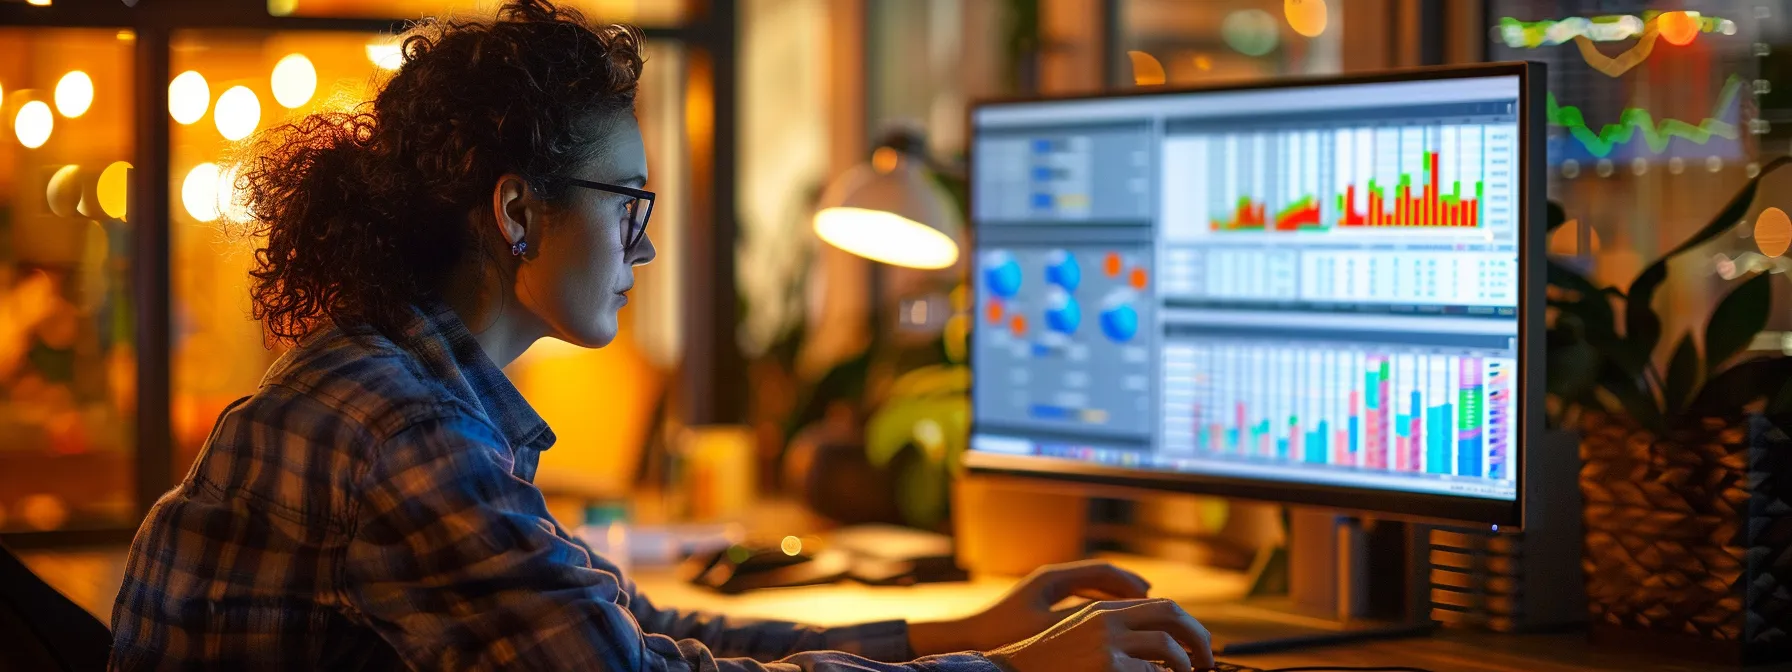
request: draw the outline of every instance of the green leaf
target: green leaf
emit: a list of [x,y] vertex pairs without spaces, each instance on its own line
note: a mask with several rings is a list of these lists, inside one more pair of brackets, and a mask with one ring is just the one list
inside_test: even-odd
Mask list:
[[1638,376],[1628,372],[1613,358],[1608,357],[1603,359],[1598,379],[1600,388],[1616,398],[1623,411],[1645,428],[1658,432],[1663,429],[1663,414],[1653,398],[1640,383]]
[[1545,380],[1548,393],[1568,401],[1578,403],[1584,400],[1596,382],[1601,362],[1600,352],[1585,341],[1578,339],[1566,344],[1549,346],[1546,352],[1546,373]]
[[1601,290],[1582,274],[1552,259],[1547,259],[1546,263],[1547,283],[1580,293],[1584,296],[1591,296],[1599,294]]
[[1558,203],[1554,201],[1547,201],[1547,226],[1546,231],[1552,232],[1558,228],[1567,221],[1564,208]]
[[1748,346],[1766,326],[1772,297],[1771,275],[1760,273],[1741,284],[1721,301],[1706,324],[1704,339],[1706,354],[1705,369],[1709,374],[1716,372],[1721,365]]
[[1660,341],[1662,326],[1661,320],[1652,307],[1652,301],[1655,291],[1669,275],[1665,257],[1653,264],[1635,279],[1629,288],[1626,300],[1624,339],[1628,342],[1631,353],[1641,357],[1639,364],[1646,365]]
[[1706,383],[1688,407],[1687,415],[1691,417],[1732,417],[1741,413],[1744,407],[1763,399],[1778,402],[1778,395],[1786,391],[1788,381],[1792,381],[1792,357],[1774,355],[1745,359],[1708,378]]
[[1684,407],[1692,392],[1696,388],[1700,374],[1700,361],[1699,354],[1690,334],[1685,334],[1681,338],[1672,357],[1667,375],[1664,405],[1669,415],[1677,415]]
[[1666,254],[1657,264],[1663,264],[1668,259],[1704,243],[1727,231],[1746,215],[1753,201],[1760,182],[1770,173],[1792,161],[1792,157],[1780,156],[1763,165],[1755,177],[1750,179],[1732,198],[1720,212],[1702,228]]

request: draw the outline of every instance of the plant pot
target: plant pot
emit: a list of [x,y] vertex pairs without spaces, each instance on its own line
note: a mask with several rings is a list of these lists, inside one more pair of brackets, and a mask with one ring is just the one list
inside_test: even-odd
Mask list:
[[1589,414],[1582,428],[1580,487],[1584,498],[1585,545],[1582,557],[1594,642],[1646,650],[1715,663],[1751,664],[1792,659],[1792,506],[1785,502],[1792,490],[1792,442],[1784,431],[1762,416],[1701,420],[1699,426],[1658,436],[1625,417]]

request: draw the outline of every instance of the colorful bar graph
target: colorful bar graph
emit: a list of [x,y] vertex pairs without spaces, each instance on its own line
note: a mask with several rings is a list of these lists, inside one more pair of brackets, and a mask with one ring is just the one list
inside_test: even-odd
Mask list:
[[1383,472],[1509,480],[1514,363],[1511,359],[1418,352],[1392,353],[1367,350],[1306,348],[1249,341],[1229,341],[1199,349],[1191,356],[1193,368],[1211,382],[1192,390],[1194,417],[1180,441],[1196,454],[1290,465],[1317,465]]
[[1482,476],[1482,416],[1484,401],[1484,393],[1480,358],[1464,358],[1459,361],[1460,378],[1458,420],[1458,460],[1457,475]]
[[1424,157],[1426,183],[1422,185],[1418,196],[1412,195],[1412,174],[1402,174],[1397,185],[1391,190],[1370,179],[1366,188],[1367,206],[1362,212],[1354,208],[1357,201],[1356,185],[1349,185],[1338,197],[1337,207],[1342,214],[1338,224],[1342,227],[1450,227],[1473,228],[1479,226],[1483,218],[1481,205],[1484,197],[1484,182],[1473,181],[1473,197],[1465,198],[1461,192],[1461,181],[1453,182],[1449,195],[1440,194],[1439,152],[1426,152]]
[[1238,200],[1234,209],[1229,218],[1224,220],[1211,220],[1210,227],[1216,231],[1253,230],[1263,230],[1267,222],[1265,214],[1267,205],[1253,201],[1250,197],[1243,197]]
[[1506,479],[1507,456],[1510,437],[1511,409],[1510,398],[1511,392],[1510,370],[1503,362],[1488,362],[1487,371],[1488,396],[1489,402],[1487,414],[1488,463],[1486,477],[1494,479]]

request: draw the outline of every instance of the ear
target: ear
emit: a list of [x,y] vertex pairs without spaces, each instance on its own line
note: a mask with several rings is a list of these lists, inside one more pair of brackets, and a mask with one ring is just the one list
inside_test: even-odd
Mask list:
[[514,174],[506,174],[499,177],[492,192],[492,212],[500,238],[506,247],[525,240],[536,221],[537,202],[535,196],[525,180]]

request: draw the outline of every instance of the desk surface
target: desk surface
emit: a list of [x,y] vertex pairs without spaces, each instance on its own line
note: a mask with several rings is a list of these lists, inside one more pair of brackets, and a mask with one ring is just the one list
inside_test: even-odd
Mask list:
[[[1692,672],[1709,670],[1713,667],[1590,648],[1581,634],[1516,636],[1444,630],[1429,638],[1364,642],[1286,653],[1225,657],[1232,662],[1266,668],[1314,665],[1367,666],[1411,666],[1442,672],[1581,672],[1587,670],[1626,670],[1638,672]],[[666,568],[633,571],[638,586],[659,605],[723,613],[743,617],[794,620],[822,625],[837,625],[885,619],[934,620],[967,615],[1000,597],[1013,583],[1013,578],[979,577],[969,582],[908,587],[872,587],[852,583],[762,591],[728,597],[685,584]],[[1138,573],[1154,584],[1154,593],[1174,598],[1223,637],[1225,621],[1247,617],[1249,610],[1235,603],[1247,587],[1243,575],[1167,561],[1118,556],[1109,559]],[[1748,669],[1752,670],[1792,670],[1792,665]]]

